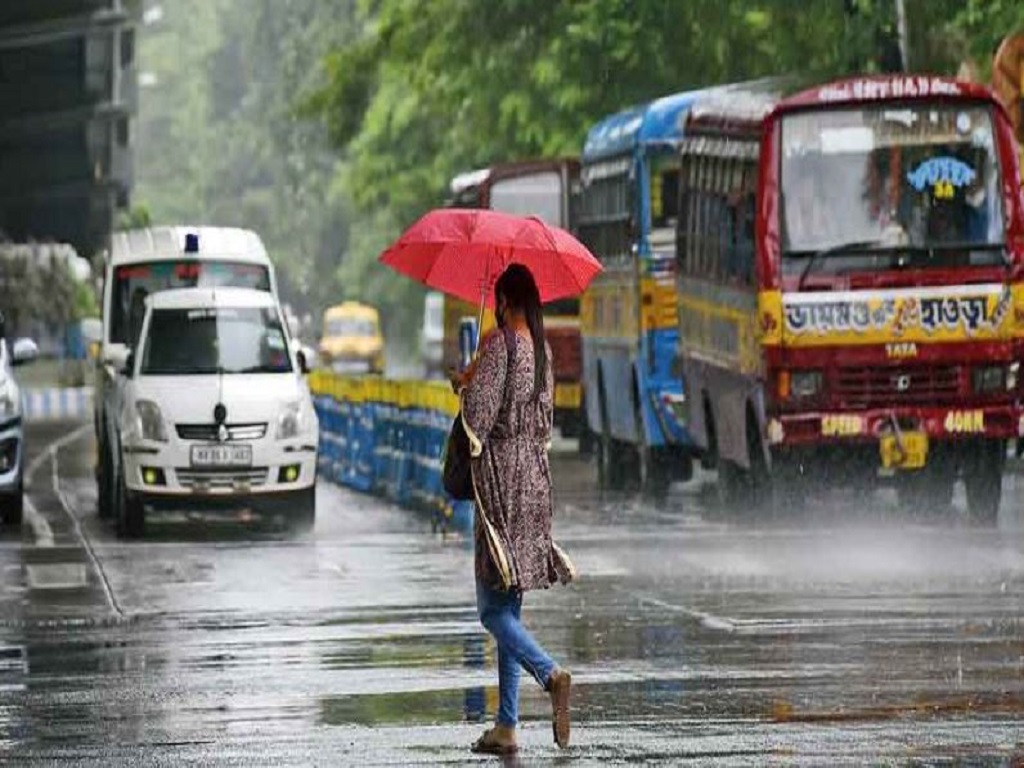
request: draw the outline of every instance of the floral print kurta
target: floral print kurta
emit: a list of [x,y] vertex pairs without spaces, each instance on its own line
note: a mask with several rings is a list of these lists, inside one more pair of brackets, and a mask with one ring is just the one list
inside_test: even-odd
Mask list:
[[[476,578],[493,587],[523,591],[547,587],[556,582],[568,582],[574,575],[572,564],[551,538],[552,494],[548,452],[553,416],[553,386],[552,365],[547,366],[546,384],[538,398],[534,398],[534,349],[530,336],[496,330],[483,341],[475,376],[462,392],[462,416],[471,443],[472,471],[477,508],[474,527]],[[509,352],[505,336],[515,340],[513,370],[508,370]],[[505,396],[506,381],[513,387],[510,398]],[[550,347],[546,354],[551,361]]]

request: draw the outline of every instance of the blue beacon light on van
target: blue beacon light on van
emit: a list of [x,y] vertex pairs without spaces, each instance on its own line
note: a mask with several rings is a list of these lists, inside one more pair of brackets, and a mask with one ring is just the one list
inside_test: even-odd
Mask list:
[[187,233],[185,236],[184,253],[199,253],[199,235],[196,233]]

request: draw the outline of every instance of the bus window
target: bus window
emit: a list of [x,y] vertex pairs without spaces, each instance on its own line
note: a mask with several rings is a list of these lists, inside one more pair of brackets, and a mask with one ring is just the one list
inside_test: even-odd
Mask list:
[[524,216],[536,215],[549,225],[564,227],[562,208],[563,189],[561,175],[556,171],[545,171],[536,173],[496,180],[492,184],[490,192],[490,209],[497,211]]
[[743,166],[743,181],[741,187],[741,199],[739,203],[737,234],[737,249],[741,280],[746,285],[753,285],[754,281],[756,202],[757,164],[752,161],[744,161]]

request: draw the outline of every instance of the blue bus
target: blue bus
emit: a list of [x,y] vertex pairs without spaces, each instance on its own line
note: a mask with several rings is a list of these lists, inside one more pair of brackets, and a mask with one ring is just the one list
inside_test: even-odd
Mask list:
[[635,488],[651,494],[662,494],[673,480],[691,477],[694,448],[686,427],[686,404],[677,362],[679,338],[675,276],[680,150],[686,116],[702,91],[672,95],[604,118],[589,131],[580,162],[580,187],[576,203],[576,233],[606,267],[580,300],[586,423],[596,438],[598,475],[602,486],[610,489]]

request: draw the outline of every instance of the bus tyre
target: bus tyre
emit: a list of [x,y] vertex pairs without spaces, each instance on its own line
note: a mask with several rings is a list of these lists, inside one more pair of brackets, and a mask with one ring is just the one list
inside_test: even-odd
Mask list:
[[122,470],[118,473],[115,490],[116,501],[114,505],[116,512],[117,532],[119,537],[133,539],[141,538],[145,531],[145,510],[141,499],[134,495],[127,487]]
[[636,480],[640,491],[646,496],[657,499],[666,497],[671,481],[671,466],[666,451],[653,447],[645,447],[641,445],[635,449],[636,459]]
[[803,471],[801,463],[795,459],[778,456],[773,456],[773,464],[770,475],[763,484],[769,500],[773,514],[777,517],[799,514],[805,507],[809,482]]
[[972,458],[965,467],[964,481],[970,518],[975,522],[984,525],[996,526],[1002,491],[1002,475],[1006,459],[1006,449],[1005,442],[1001,440],[987,440],[982,442],[972,454]]
[[625,484],[625,473],[623,465],[623,457],[618,449],[618,442],[611,437],[610,432],[606,425],[602,432],[598,447],[597,455],[598,477],[600,486],[606,490],[622,490]]
[[692,480],[694,473],[694,458],[689,451],[683,451],[677,450],[672,453],[671,458],[672,464],[669,469],[671,473],[672,477],[675,481],[684,483]]
[[578,451],[580,455],[586,457],[594,454],[596,446],[596,436],[591,430],[586,420],[586,413],[582,412],[579,418]]
[[717,460],[718,474],[717,486],[719,494],[719,500],[726,514],[740,516],[749,509],[749,505],[752,499],[752,491],[749,474],[734,462],[724,459]]
[[752,413],[748,413],[747,424],[747,444],[750,467],[749,474],[749,484],[752,504],[774,516],[789,510],[784,505],[785,500],[780,485],[776,483],[769,465],[756,418]]

